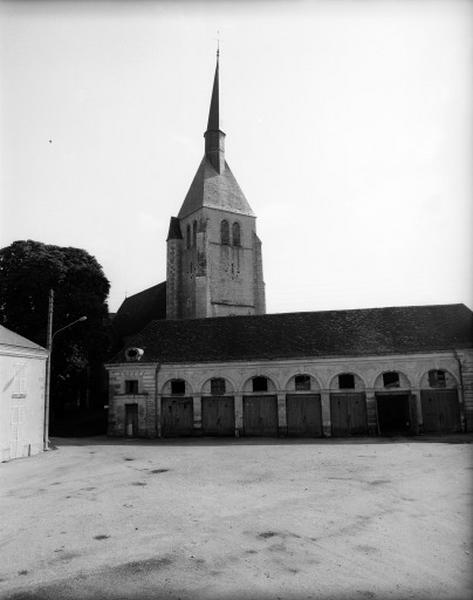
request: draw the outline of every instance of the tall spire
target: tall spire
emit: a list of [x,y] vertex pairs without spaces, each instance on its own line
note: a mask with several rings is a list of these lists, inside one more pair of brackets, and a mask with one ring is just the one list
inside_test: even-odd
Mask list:
[[207,131],[211,130],[215,131],[219,131],[219,49],[217,49],[216,65],[210,107],[207,127]]
[[205,139],[205,155],[219,174],[223,172],[225,168],[224,145],[225,134],[220,129],[219,122],[219,48],[217,46],[216,65],[211,100],[207,128],[207,130],[204,135]]

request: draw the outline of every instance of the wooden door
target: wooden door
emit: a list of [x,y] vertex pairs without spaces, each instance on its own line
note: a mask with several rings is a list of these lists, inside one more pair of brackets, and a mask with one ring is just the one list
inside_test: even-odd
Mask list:
[[288,394],[286,397],[286,411],[288,434],[289,436],[306,437],[318,437],[322,436],[322,422],[320,394]]
[[165,437],[175,437],[192,435],[193,431],[193,399],[188,397],[168,397],[162,399],[162,435]]
[[235,435],[235,425],[234,402],[234,398],[229,396],[202,397],[202,431],[204,435],[227,436],[231,436]]
[[259,396],[243,396],[243,427],[244,435],[255,436],[278,436],[278,420],[277,397],[273,395],[261,395]]
[[438,389],[434,390],[421,390],[421,399],[423,418],[424,432],[436,432],[443,433],[460,431],[460,414],[457,390],[453,389]]
[[138,435],[138,406],[136,402],[131,404],[125,404],[125,436],[129,437],[133,437]]
[[402,435],[414,432],[414,427],[410,420],[414,417],[411,408],[410,394],[400,393],[395,394],[377,393],[376,397],[377,413],[379,429],[381,435]]
[[367,417],[366,400],[365,393],[353,393],[349,394],[346,394],[349,405],[350,417],[349,424],[350,422],[350,435],[366,435],[368,432]]
[[366,435],[368,432],[366,402],[365,392],[353,392],[351,393],[334,393],[330,395],[331,420],[332,436]]

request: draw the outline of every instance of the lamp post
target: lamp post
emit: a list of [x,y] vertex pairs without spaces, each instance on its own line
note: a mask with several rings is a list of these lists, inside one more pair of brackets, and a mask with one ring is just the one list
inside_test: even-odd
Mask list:
[[53,334],[52,327],[53,323],[54,301],[54,291],[52,288],[49,293],[48,321],[47,332],[47,342],[46,346],[48,351],[48,355],[46,369],[45,394],[44,419],[43,442],[43,450],[47,452],[49,445],[49,423],[50,401],[50,384],[51,372],[52,350],[54,337],[60,332],[70,327],[79,322],[87,320],[87,316],[82,316],[63,327],[57,330]]

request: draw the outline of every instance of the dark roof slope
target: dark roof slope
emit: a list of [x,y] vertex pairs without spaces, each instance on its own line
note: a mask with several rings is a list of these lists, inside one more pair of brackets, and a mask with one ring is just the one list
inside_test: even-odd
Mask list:
[[[422,306],[275,314],[269,315],[241,316],[187,320],[153,321],[128,344],[144,349],[143,362],[193,362],[293,358],[309,356],[313,357],[393,354],[397,353],[426,352],[473,347],[473,313],[463,304]],[[121,362],[125,359],[122,351],[111,362]]]
[[156,319],[166,319],[166,282],[164,281],[125,299],[118,310],[112,322],[113,328],[120,339],[133,335],[142,330],[147,324]]
[[180,223],[178,218],[176,217],[171,217],[170,219],[170,223],[169,227],[168,234],[166,241],[168,241],[171,239],[183,239],[182,234],[180,228]]

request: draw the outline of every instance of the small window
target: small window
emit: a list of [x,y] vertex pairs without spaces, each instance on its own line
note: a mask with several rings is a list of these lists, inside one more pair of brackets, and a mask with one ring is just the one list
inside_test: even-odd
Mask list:
[[240,224],[238,222],[234,222],[232,226],[232,233],[233,245],[236,246],[240,246],[241,244],[240,228]]
[[308,375],[298,375],[296,376],[295,377],[295,390],[298,391],[306,391],[311,389],[311,385],[310,376]]
[[196,247],[197,226],[197,223],[194,219],[192,229],[192,243],[193,247]]
[[225,220],[224,219],[221,223],[221,244],[224,245],[229,245],[230,243],[229,223]]
[[138,380],[125,380],[125,393],[128,394],[138,394]]
[[396,388],[400,387],[400,384],[399,373],[395,372],[388,372],[383,374],[383,383],[384,387],[389,388]]
[[210,383],[211,389],[211,394],[214,395],[221,395],[225,394],[226,390],[226,384],[225,379],[221,378],[213,378]]
[[186,245],[187,249],[190,249],[191,247],[191,228],[189,223],[186,228]]
[[176,395],[181,394],[185,394],[185,381],[180,379],[176,379],[171,381],[171,394]]
[[338,377],[338,385],[339,389],[354,389],[355,387],[355,379],[353,374],[340,374]]
[[268,381],[266,377],[258,376],[259,377],[254,377],[252,381],[253,388],[253,392],[266,392],[268,389]]
[[446,374],[444,370],[430,370],[428,374],[429,382],[429,386],[433,388],[442,388],[446,387]]

